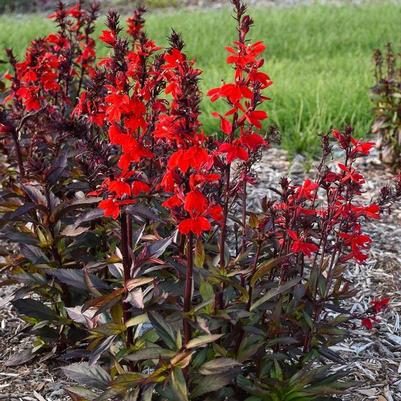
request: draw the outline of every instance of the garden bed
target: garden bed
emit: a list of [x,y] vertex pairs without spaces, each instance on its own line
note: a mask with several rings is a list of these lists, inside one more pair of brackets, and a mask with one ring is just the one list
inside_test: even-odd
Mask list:
[[[367,223],[366,231],[374,241],[371,248],[369,261],[364,265],[353,265],[346,276],[358,290],[358,295],[347,302],[346,306],[357,312],[364,312],[373,298],[391,297],[390,307],[380,317],[380,322],[370,331],[362,327],[358,320],[346,340],[332,349],[341,354],[343,361],[336,368],[346,368],[350,370],[348,379],[360,382],[356,388],[349,391],[340,398],[345,401],[396,401],[401,399],[401,381],[399,376],[401,369],[401,329],[400,324],[401,302],[401,283],[399,277],[399,272],[401,261],[401,203],[396,203],[393,208],[391,215],[384,216],[381,220]],[[5,366],[6,361],[11,357],[23,354],[33,340],[26,331],[27,325],[15,315],[10,306],[6,305],[0,308],[0,334],[2,339],[0,343],[0,400],[47,401],[63,401],[68,399],[62,388],[67,382],[58,368],[63,362],[42,360],[40,356],[20,366]],[[250,199],[256,203],[266,192],[266,188],[278,182],[279,178],[289,172],[295,182],[308,173],[302,172],[302,158],[297,157],[293,163],[289,162],[286,151],[274,148],[265,152],[263,159],[254,167],[258,174],[258,184],[250,192]],[[381,164],[374,154],[360,162],[360,172],[368,179],[367,191],[363,196],[368,200],[391,178],[392,172]],[[12,288],[1,287],[0,292],[0,304],[4,303],[12,292]]]

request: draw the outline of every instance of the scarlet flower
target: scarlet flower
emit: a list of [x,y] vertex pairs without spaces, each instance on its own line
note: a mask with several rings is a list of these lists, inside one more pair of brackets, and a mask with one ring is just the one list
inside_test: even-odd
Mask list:
[[212,115],[213,116],[217,118],[220,118],[220,127],[222,132],[228,135],[232,133],[232,125],[230,121],[226,119],[218,113],[217,112],[213,112]]
[[245,134],[241,135],[240,140],[241,143],[245,146],[252,151],[257,151],[260,147],[268,145],[267,144],[267,142],[259,135],[255,133],[250,133],[252,134]]
[[102,41],[107,44],[111,46],[115,46],[117,40],[116,36],[112,31],[108,30],[103,30],[102,33],[102,35],[98,38]]
[[235,83],[228,83],[230,84],[225,84],[220,87],[212,89],[207,92],[207,96],[209,96],[211,101],[214,102],[220,98],[223,97],[233,104],[237,104],[241,100],[244,98],[251,99],[253,95],[251,90],[247,87],[243,85],[233,84]]
[[351,142],[353,143],[354,147],[352,152],[356,155],[358,154],[365,155],[365,156],[369,155],[370,151],[373,147],[376,144],[373,142],[363,142],[351,137]]
[[373,299],[371,302],[372,308],[375,314],[379,313],[387,307],[390,301],[390,298],[386,297],[387,298],[377,299]]
[[172,209],[176,207],[180,207],[182,205],[182,201],[181,200],[177,195],[173,195],[173,196],[169,198],[161,204],[167,208]]
[[101,201],[98,205],[100,209],[103,209],[105,218],[106,217],[113,217],[113,219],[117,219],[119,215],[120,211],[120,209],[119,205],[117,201],[113,199],[106,199]]
[[131,194],[131,188],[129,184],[120,180],[113,180],[108,183],[108,189],[110,192],[114,192],[118,198],[120,198],[126,195],[126,196],[130,196]]
[[249,160],[249,155],[247,151],[242,145],[240,141],[241,140],[236,140],[231,143],[224,143],[219,146],[218,152],[221,153],[226,153],[226,159],[228,164],[232,163],[235,159],[239,159],[245,161]]
[[313,199],[314,195],[315,195],[315,191],[319,186],[318,184],[311,181],[311,180],[307,179],[302,185],[296,188],[297,201],[298,200],[303,199],[309,199],[309,200]]
[[147,183],[140,181],[134,181],[132,184],[132,194],[135,196],[137,196],[142,193],[147,193],[149,192],[151,188],[150,187]]
[[170,169],[178,168],[184,173],[186,173],[190,167],[196,170],[198,170],[208,161],[209,157],[208,152],[203,148],[199,146],[193,146],[188,149],[183,149],[179,150],[172,154],[169,160],[168,165]]
[[207,209],[209,204],[207,199],[200,191],[196,190],[192,190],[186,195],[184,203],[184,209],[192,216],[197,216],[203,214]]
[[241,118],[243,119],[245,118],[250,124],[260,129],[262,128],[261,120],[262,121],[268,118],[268,116],[266,112],[261,110],[253,110],[255,111],[250,111],[246,112],[244,116]]
[[191,232],[198,236],[202,234],[202,232],[208,231],[211,229],[211,225],[207,218],[206,218],[202,216],[198,216],[198,217],[186,219],[180,222],[178,226],[179,231],[183,234],[187,234]]
[[192,174],[190,177],[190,185],[191,189],[193,189],[199,184],[210,182],[218,181],[221,177],[220,174],[211,174],[195,173],[197,174]]
[[318,246],[310,242],[305,241],[299,237],[297,233],[295,231],[291,230],[287,230],[289,236],[293,241],[293,243],[291,247],[291,251],[297,253],[301,253],[305,255],[305,256],[309,256],[314,252],[318,251]]
[[380,217],[380,207],[376,204],[372,204],[368,206],[357,207],[352,205],[351,208],[352,212],[356,214],[359,218],[359,216],[363,216],[374,219],[379,219]]
[[105,218],[106,217],[112,217],[113,219],[117,219],[119,215],[121,206],[131,204],[136,202],[133,200],[128,199],[123,201],[118,201],[112,198],[108,198],[99,202],[98,208],[103,209]]
[[367,317],[363,318],[361,320],[362,325],[367,329],[370,330],[373,328],[373,323],[372,319],[371,319]]
[[347,168],[344,164],[340,163],[338,163],[339,168],[345,172],[345,173],[342,178],[342,182],[344,182],[351,181],[356,183],[357,184],[361,185],[365,182],[364,177],[353,168]]
[[164,59],[166,63],[164,64],[163,68],[166,69],[173,69],[178,67],[186,60],[185,55],[181,53],[181,51],[175,48],[168,53],[164,55]]
[[352,258],[359,262],[363,262],[369,257],[360,250],[368,249],[368,245],[372,242],[371,238],[367,235],[356,233],[351,234],[347,233],[340,233],[340,237],[344,240],[345,244],[346,245],[351,247],[351,252],[342,259],[347,260]]

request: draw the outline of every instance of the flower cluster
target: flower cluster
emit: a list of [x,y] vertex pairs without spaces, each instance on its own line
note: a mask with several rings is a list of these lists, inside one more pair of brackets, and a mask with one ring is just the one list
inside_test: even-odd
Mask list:
[[165,108],[164,102],[158,98],[163,87],[162,62],[158,56],[159,48],[152,40],[148,39],[143,29],[143,17],[144,9],[138,9],[128,21],[127,33],[131,38],[130,42],[120,36],[121,31],[118,14],[111,12],[108,17],[108,29],[103,31],[100,39],[112,49],[112,55],[101,60],[96,67],[93,76],[106,83],[102,89],[100,85],[94,85],[82,94],[78,104],[74,111],[75,115],[86,119],[99,127],[107,130],[110,145],[120,149],[115,171],[110,176],[105,178],[99,189],[90,193],[94,195],[105,194],[106,198],[100,202],[99,207],[104,210],[104,215],[117,218],[123,206],[134,203],[136,198],[150,193],[153,187],[151,174],[153,165],[155,143],[153,133],[156,118]]
[[370,304],[370,308],[365,312],[365,317],[361,318],[361,322],[363,326],[369,330],[373,329],[374,322],[375,323],[377,323],[381,321],[376,316],[388,307],[390,302],[390,298],[384,297],[386,298],[377,299],[373,299]]
[[[336,255],[338,262],[343,263],[351,259],[363,263],[367,257],[366,251],[372,241],[370,237],[362,232],[362,219],[379,219],[381,208],[378,203],[364,204],[359,200],[365,180],[355,167],[355,162],[359,157],[367,155],[373,146],[373,142],[363,142],[354,138],[351,128],[342,133],[335,130],[331,133],[339,146],[345,154],[345,163],[336,163],[336,169],[325,166],[324,160],[328,153],[323,156],[318,175],[314,181],[307,179],[300,185],[292,185],[286,178],[281,181],[280,201],[275,204],[272,213],[275,217],[275,228],[281,230],[280,249],[280,254],[294,253],[309,257],[313,254],[326,255]],[[328,137],[322,139],[327,143]]]

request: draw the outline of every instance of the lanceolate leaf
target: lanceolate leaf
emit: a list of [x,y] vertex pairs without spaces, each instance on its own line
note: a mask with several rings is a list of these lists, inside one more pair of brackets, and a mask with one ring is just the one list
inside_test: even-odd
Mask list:
[[177,401],[188,401],[188,391],[185,378],[182,369],[176,368],[172,371],[170,380],[172,389],[176,396]]
[[[80,290],[84,291],[88,291],[88,287],[85,281],[84,273],[82,270],[72,269],[47,269],[47,274],[51,275],[57,278],[61,282],[68,285]],[[109,286],[96,276],[92,274],[90,274],[91,281],[97,290],[105,290],[109,289]]]
[[31,299],[19,299],[12,302],[13,305],[20,314],[42,321],[53,321],[58,319],[58,317],[54,311],[45,305],[41,302]]
[[262,278],[267,274],[268,274],[276,267],[287,258],[287,256],[283,256],[285,257],[282,257],[271,259],[261,264],[257,269],[255,273],[252,277],[250,282],[251,286],[254,286],[257,281]]
[[214,335],[208,335],[200,336],[191,340],[186,344],[186,348],[189,349],[201,347],[213,342],[217,341],[219,339],[224,335],[222,334],[216,334]]
[[142,349],[126,356],[125,355],[125,359],[132,361],[148,360],[155,359],[159,359],[160,357],[165,358],[170,358],[174,356],[176,352],[166,349],[164,349],[158,346],[154,345],[149,345]]
[[149,321],[160,337],[164,342],[168,348],[175,351],[176,347],[175,336],[173,330],[169,324],[164,320],[162,316],[155,312],[148,312]]
[[68,378],[73,380],[82,385],[99,389],[105,390],[108,386],[111,380],[110,375],[103,369],[99,366],[91,366],[87,363],[76,363],[63,368],[62,367],[63,372]]
[[191,392],[191,397],[196,398],[208,393],[216,391],[224,387],[230,383],[233,377],[231,374],[213,374],[215,375],[210,375],[202,377],[194,388]]
[[97,398],[97,394],[96,394],[89,390],[83,387],[69,387],[64,391],[66,391],[73,401],[93,401]]
[[230,371],[230,370],[238,367],[242,365],[237,361],[233,359],[229,358],[218,358],[213,360],[212,360],[202,365],[199,371],[204,375],[212,375],[226,372]]
[[270,300],[276,296],[282,293],[287,291],[291,288],[298,284],[300,280],[300,278],[296,278],[286,282],[280,286],[276,288],[269,290],[265,295],[260,298],[253,304],[252,305],[250,309],[252,311],[254,310],[264,303]]

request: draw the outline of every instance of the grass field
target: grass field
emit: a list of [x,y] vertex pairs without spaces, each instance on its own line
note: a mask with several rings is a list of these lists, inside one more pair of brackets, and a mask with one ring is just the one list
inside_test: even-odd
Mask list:
[[[368,134],[372,118],[368,91],[372,83],[372,53],[375,48],[384,46],[386,42],[401,43],[401,5],[384,3],[359,6],[348,5],[340,6],[300,6],[289,8],[264,8],[250,9],[256,23],[251,38],[264,40],[268,47],[266,53],[267,62],[266,68],[275,84],[270,91],[271,100],[266,107],[272,122],[278,125],[283,136],[283,145],[292,152],[314,153],[318,145],[317,134],[330,128],[352,124],[360,135]],[[225,63],[225,46],[229,44],[235,35],[231,13],[228,9],[207,11],[178,11],[166,13],[155,13],[148,16],[148,32],[161,44],[166,44],[166,39],[170,26],[182,33],[187,43],[187,50],[204,72],[202,83],[203,90],[219,85],[221,79],[231,79],[231,70]],[[52,30],[51,23],[43,17],[37,16],[0,16],[0,48],[13,47],[20,56],[29,40]],[[203,120],[206,131],[212,130],[218,122],[210,116],[210,112],[224,105],[216,106],[206,101],[203,105]],[[101,53],[105,54],[106,49],[101,48]]]

